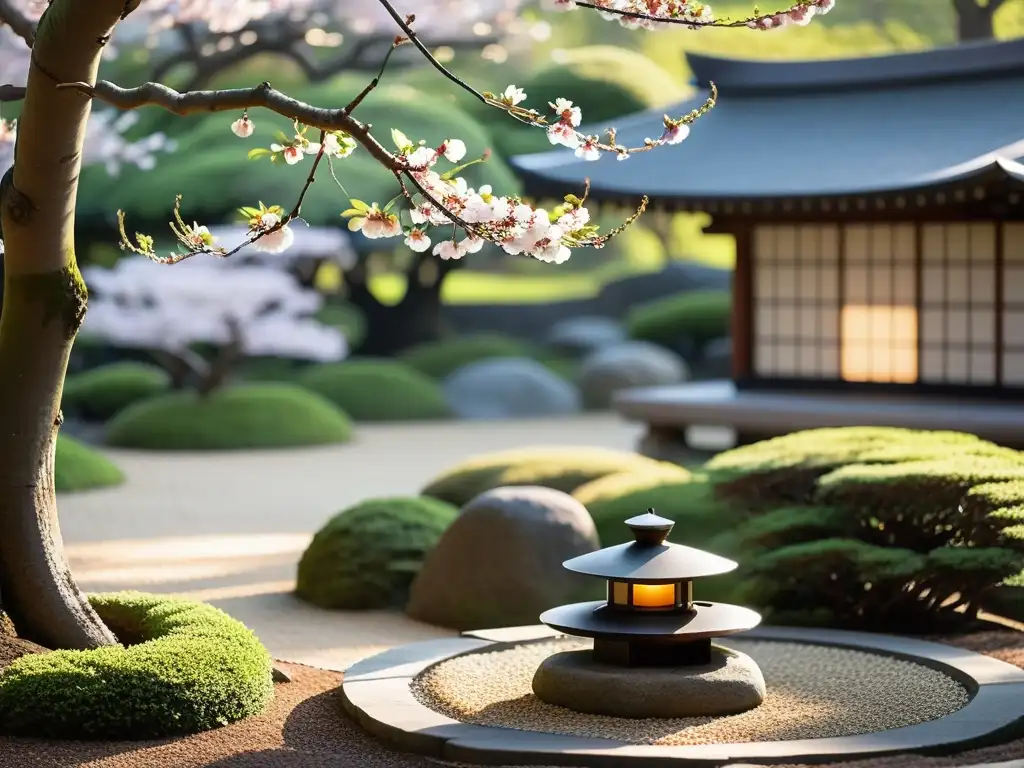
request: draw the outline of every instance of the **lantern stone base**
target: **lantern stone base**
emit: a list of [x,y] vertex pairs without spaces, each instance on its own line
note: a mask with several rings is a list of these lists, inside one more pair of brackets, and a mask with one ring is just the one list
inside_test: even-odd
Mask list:
[[764,678],[756,663],[747,655],[718,646],[712,646],[711,663],[673,667],[620,667],[596,662],[591,651],[574,651],[554,654],[541,663],[533,679],[533,691],[542,701],[583,713],[632,718],[672,718],[737,714],[761,705],[766,694]]

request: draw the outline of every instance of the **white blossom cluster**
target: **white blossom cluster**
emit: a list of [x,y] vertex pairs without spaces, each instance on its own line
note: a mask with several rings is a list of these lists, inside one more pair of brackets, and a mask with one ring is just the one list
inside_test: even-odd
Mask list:
[[242,353],[247,356],[271,356],[326,362],[344,359],[348,354],[347,341],[340,331],[310,318],[321,307],[322,297],[315,291],[301,288],[290,274],[272,267],[211,260],[182,263],[172,270],[162,270],[145,258],[128,256],[118,261],[114,268],[84,267],[82,273],[90,292],[89,308],[81,334],[97,337],[115,346],[179,352],[195,342],[222,345],[232,342],[232,320],[240,330]]

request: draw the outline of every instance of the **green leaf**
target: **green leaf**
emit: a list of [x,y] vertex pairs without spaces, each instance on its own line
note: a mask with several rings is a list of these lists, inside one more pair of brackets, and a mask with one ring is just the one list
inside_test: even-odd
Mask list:
[[272,155],[271,151],[266,148],[258,147],[250,150],[247,154],[247,158],[250,160],[257,159],[262,157]]
[[364,216],[367,211],[363,211],[353,208],[351,208],[344,211],[340,214],[343,217]]
[[450,180],[457,174],[467,168],[477,164],[485,162],[485,158],[478,158],[453,168],[441,175],[441,178],[445,180]]
[[397,149],[404,151],[412,148],[413,144],[403,132],[397,129],[392,129],[391,134]]
[[370,205],[361,200],[355,199],[350,199],[350,203],[355,210],[365,213],[370,211],[371,209]]

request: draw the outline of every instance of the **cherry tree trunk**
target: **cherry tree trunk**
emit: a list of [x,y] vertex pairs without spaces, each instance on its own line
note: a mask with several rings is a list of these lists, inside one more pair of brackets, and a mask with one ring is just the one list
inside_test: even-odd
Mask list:
[[1005,0],[989,0],[987,5],[980,5],[981,0],[954,0],[957,17],[957,39],[962,42],[992,39],[995,37],[994,24],[994,17],[996,12],[1002,5]]
[[83,142],[91,101],[77,91],[55,87],[62,82],[95,82],[103,44],[127,6],[124,0],[53,0],[39,23],[19,128],[14,167],[0,186],[0,212],[6,249],[4,306],[0,320],[0,585],[4,608],[22,636],[50,648],[86,649],[117,642],[74,582],[65,557],[58,520],[54,484],[55,443],[61,419],[59,407],[70,350],[86,310],[87,293],[77,266],[74,247],[74,214]]

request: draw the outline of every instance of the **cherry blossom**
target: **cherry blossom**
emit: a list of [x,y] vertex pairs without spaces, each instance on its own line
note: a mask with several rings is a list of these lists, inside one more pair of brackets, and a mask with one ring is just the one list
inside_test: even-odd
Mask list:
[[232,132],[237,136],[241,138],[249,138],[253,133],[255,128],[253,123],[249,118],[247,114],[243,114],[243,116],[232,123],[231,128]]

